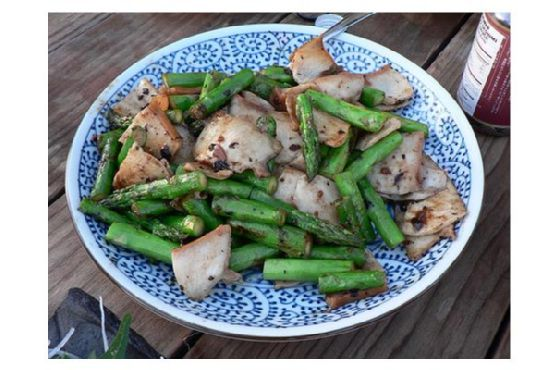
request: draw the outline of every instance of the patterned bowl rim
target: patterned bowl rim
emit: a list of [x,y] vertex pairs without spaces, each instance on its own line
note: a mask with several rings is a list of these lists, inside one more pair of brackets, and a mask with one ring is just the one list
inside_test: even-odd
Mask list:
[[420,67],[399,54],[375,42],[346,33],[336,37],[341,41],[348,42],[386,57],[405,69],[433,91],[438,99],[450,113],[463,136],[471,165],[471,189],[467,215],[463,221],[458,236],[435,266],[417,282],[408,288],[401,294],[365,312],[336,321],[296,327],[274,328],[252,327],[209,320],[177,308],[160,300],[138,287],[109,260],[98,246],[91,231],[87,226],[84,215],[78,209],[80,200],[77,182],[80,155],[87,133],[94,119],[115,88],[151,63],[172,52],[205,40],[239,34],[265,32],[287,32],[317,35],[323,31],[321,27],[287,24],[255,24],[257,25],[236,26],[220,28],[178,40],[149,54],[125,70],[104,89],[86,113],[75,134],[67,160],[66,171],[66,197],[75,228],[87,251],[103,272],[123,290],[145,307],[172,321],[194,329],[223,336],[259,340],[281,340],[310,339],[341,332],[349,331],[389,314],[415,298],[437,282],[460,254],[472,234],[479,216],[482,203],[484,186],[484,172],[482,158],[474,132],[461,109],[448,92],[436,80]]

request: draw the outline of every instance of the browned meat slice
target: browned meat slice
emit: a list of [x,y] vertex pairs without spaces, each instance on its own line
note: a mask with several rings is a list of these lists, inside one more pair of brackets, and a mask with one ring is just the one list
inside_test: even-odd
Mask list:
[[413,89],[407,80],[402,74],[391,68],[389,64],[376,71],[365,75],[365,85],[381,90],[385,93],[385,98],[382,105],[389,106],[400,104],[412,98],[413,94]]
[[117,173],[115,174],[113,182],[113,188],[118,189],[132,185],[150,182],[158,179],[170,177],[171,173],[165,165],[154,156],[144,151],[141,147],[134,143],[130,149],[126,157],[121,164]]
[[182,139],[182,143],[178,151],[173,155],[171,159],[171,163],[178,164],[182,164],[190,161],[194,161],[194,156],[193,152],[196,138],[189,132],[188,128],[180,125],[176,125],[175,128],[178,133]]
[[260,98],[254,94],[247,91],[245,91],[240,94],[237,94],[232,98],[230,106],[230,114],[233,116],[237,116],[246,117],[255,122],[258,118],[276,110],[266,101]]
[[299,210],[310,213],[321,219],[326,220],[332,223],[338,223],[338,217],[335,203],[340,197],[338,191],[334,182],[325,177],[318,175],[310,182],[304,172],[289,167],[283,169],[278,181],[278,187],[274,195],[275,198],[280,199],[295,206]]
[[129,94],[112,108],[113,111],[122,116],[134,116],[146,107],[154,97],[158,95],[157,89],[151,84],[149,80],[144,78],[140,80],[137,86],[131,90]]
[[422,160],[425,137],[421,131],[408,134],[403,134],[403,140],[401,145],[384,160],[374,165],[368,176],[371,183],[376,190],[381,193],[402,195],[421,189],[421,179],[420,172]]
[[411,203],[407,206],[406,211],[397,216],[398,222],[403,233],[409,236],[421,236],[437,234],[443,229],[462,219],[466,213],[466,209],[464,204],[456,189],[451,182],[448,182],[446,189],[427,199]]
[[229,178],[233,175],[233,171],[227,169],[216,171],[212,165],[208,165],[197,162],[187,162],[183,165],[185,171],[189,172],[198,171],[202,172],[208,177],[215,179],[221,180]]
[[207,124],[197,139],[194,152],[196,161],[202,163],[210,163],[216,171],[229,170],[240,173],[247,169],[252,169],[258,177],[270,175],[267,166],[267,161],[277,156],[282,148],[279,141],[258,130],[255,123],[243,117],[235,117],[222,112],[213,116],[212,120]]
[[120,142],[124,142],[132,133],[134,126],[143,127],[146,131],[146,142],[144,148],[146,151],[158,158],[164,158],[170,160],[180,148],[182,143],[182,139],[175,127],[169,120],[165,113],[156,106],[149,106],[144,109],[135,116],[132,123],[120,138]]
[[440,240],[440,236],[437,233],[432,235],[420,236],[406,236],[406,240],[404,242],[405,249],[408,256],[411,260],[417,260],[423,257],[427,251],[431,248]]
[[301,46],[290,55],[292,75],[293,79],[299,84],[303,84],[323,75],[338,73],[341,69],[336,63],[324,47],[323,40],[321,37],[316,37]]
[[409,98],[408,100],[395,104],[391,105],[381,104],[375,106],[374,109],[376,109],[382,111],[393,111],[404,107],[408,105],[411,101]]
[[401,121],[393,116],[385,122],[383,126],[378,132],[374,133],[367,133],[362,136],[358,141],[356,145],[356,149],[364,151],[376,143],[383,138],[387,136],[391,133],[397,130],[401,127]]
[[316,89],[335,98],[351,102],[355,102],[359,101],[363,87],[364,87],[365,81],[364,75],[344,72],[334,75],[323,76],[316,79],[312,82],[316,85]]
[[319,110],[313,108],[313,119],[317,129],[319,142],[324,143],[331,147],[339,147],[346,141],[350,126],[350,125],[340,119]]
[[192,242],[172,250],[172,266],[177,281],[181,288],[188,297],[194,300],[201,300],[208,296],[211,290],[218,282],[224,278],[229,278],[229,261],[231,253],[231,227],[228,225],[220,225],[219,227],[204,236],[196,239]]
[[292,129],[291,119],[288,113],[284,112],[274,112],[272,115],[276,122],[276,138],[280,143],[282,147],[279,154],[275,159],[276,163],[281,164],[289,164],[301,155],[302,157],[303,147],[303,141],[299,132]]

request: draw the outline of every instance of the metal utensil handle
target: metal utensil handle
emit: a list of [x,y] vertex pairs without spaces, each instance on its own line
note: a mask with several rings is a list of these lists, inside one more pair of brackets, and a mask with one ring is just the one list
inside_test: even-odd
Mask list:
[[367,18],[376,13],[355,13],[343,19],[335,25],[330,28],[322,34],[322,39],[326,39],[337,36],[338,34],[342,33],[352,26]]

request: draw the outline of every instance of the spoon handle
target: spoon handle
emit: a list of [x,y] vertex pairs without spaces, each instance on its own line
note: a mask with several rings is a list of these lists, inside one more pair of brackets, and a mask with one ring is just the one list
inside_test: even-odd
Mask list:
[[326,39],[334,37],[345,31],[350,27],[356,24],[370,16],[376,13],[354,13],[344,18],[338,23],[327,30],[322,34],[322,39]]

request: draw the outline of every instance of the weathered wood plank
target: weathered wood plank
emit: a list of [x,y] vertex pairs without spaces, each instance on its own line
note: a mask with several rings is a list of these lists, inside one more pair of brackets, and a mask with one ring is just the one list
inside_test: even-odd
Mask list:
[[156,349],[165,356],[169,356],[182,346],[184,340],[191,332],[190,330],[166,320],[154,313],[144,308],[127,295],[106,276],[101,271],[88,255],[74,229],[66,202],[66,197],[62,197],[54,202],[49,208],[49,272],[48,313],[50,317],[65,297],[69,289],[73,287],[79,287],[94,297],[102,296],[104,305],[120,317],[125,313],[129,313],[133,316],[132,327],[140,334]]
[[[67,36],[52,39],[59,44],[61,39],[68,41],[49,54],[49,179],[49,202],[63,192],[66,159],[74,133],[86,111],[101,91],[120,73],[148,53],[179,39],[212,29],[233,25],[278,22],[285,14],[245,14],[233,13],[211,14],[123,14],[119,13],[112,15],[103,21],[86,29],[78,36],[69,40]],[[64,17],[51,19],[52,34],[67,34],[63,24],[68,19]],[[75,17],[70,17],[72,26]]]
[[508,321],[508,324],[501,328],[501,332],[499,334],[499,341],[496,345],[494,352],[492,354],[492,358],[497,359],[511,359],[511,328]]
[[49,27],[48,31],[49,47],[49,53],[57,49],[70,40],[77,37],[87,30],[105,21],[111,14],[97,13],[50,13],[48,19]]
[[[510,180],[509,176],[510,158],[510,138],[493,138],[477,134],[485,166],[486,183],[483,210],[475,232],[462,254],[447,274],[440,279],[439,283],[424,294],[394,314],[355,332],[328,338],[300,343],[286,343],[274,344],[245,342],[204,335],[186,355],[187,358],[394,358],[484,358],[509,304],[510,258]],[[473,16],[456,35],[428,70],[444,86],[454,94],[457,87],[479,16]]]

